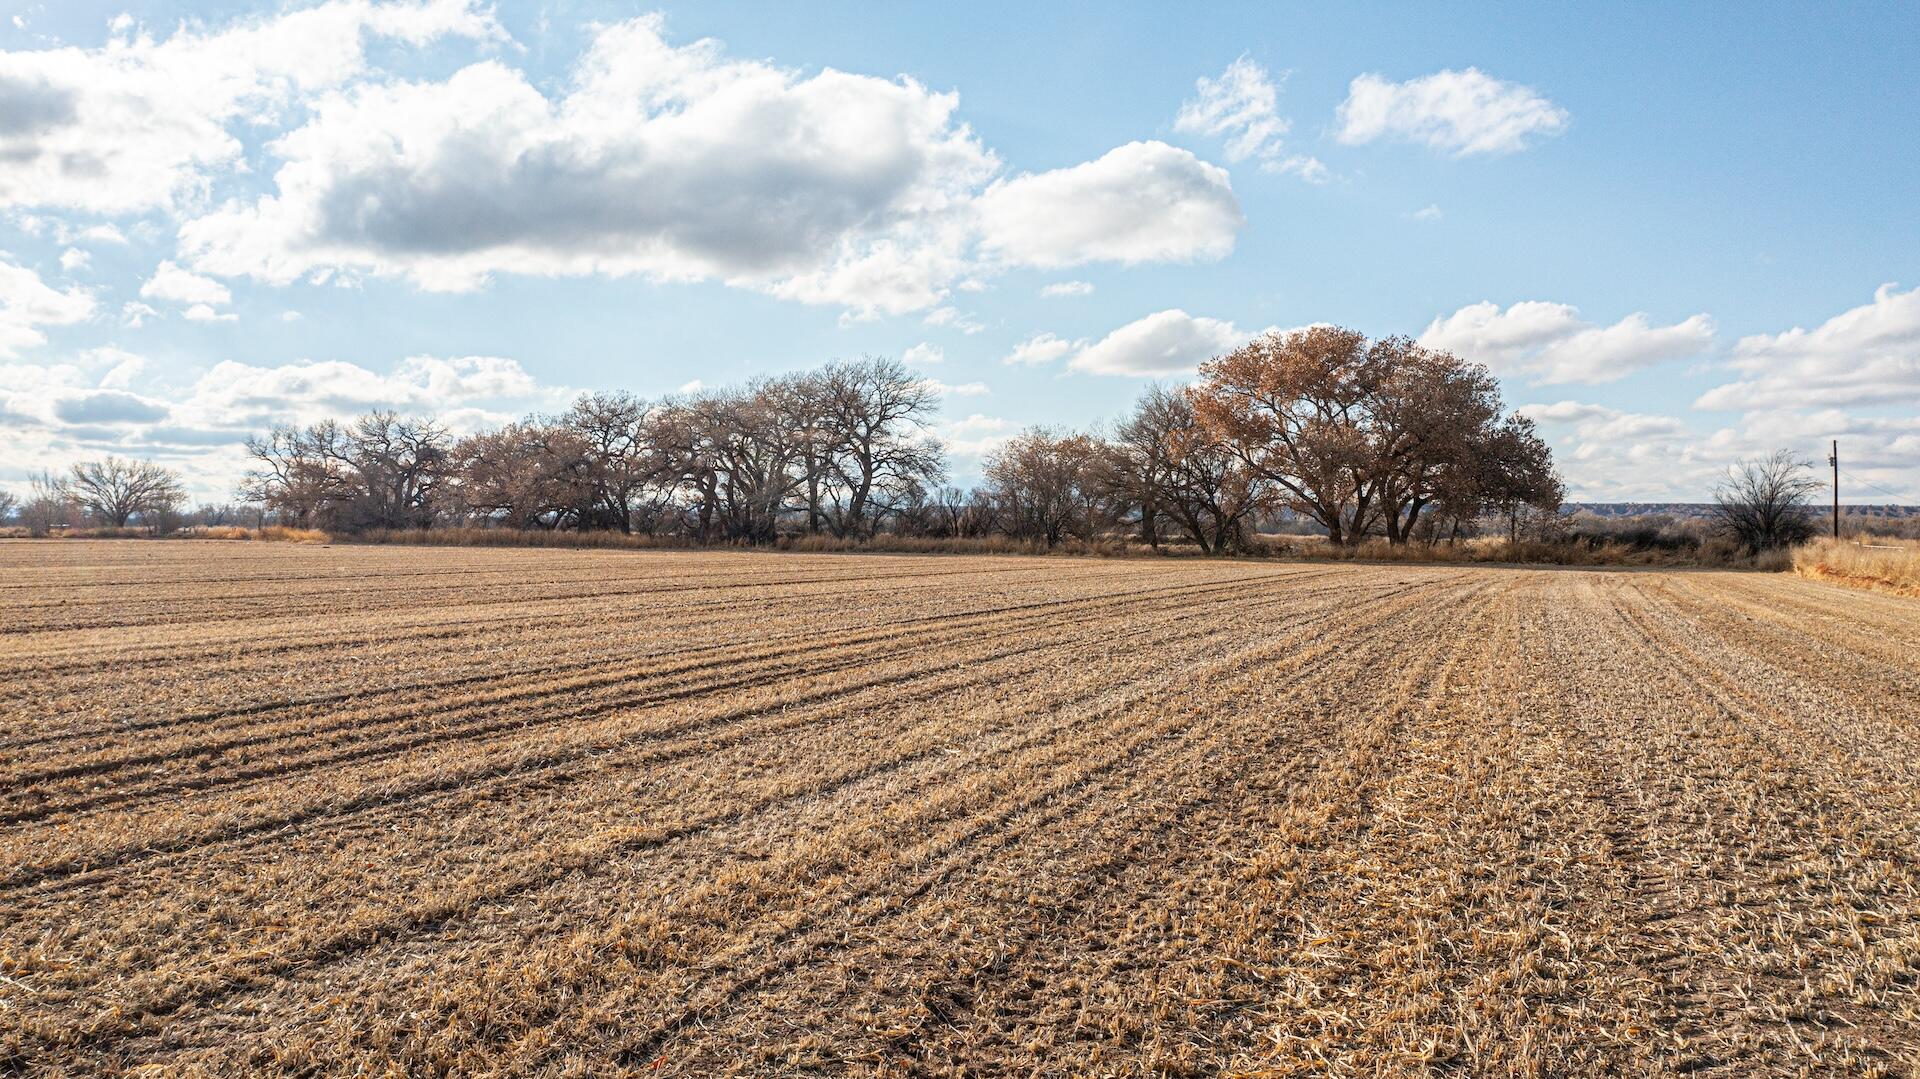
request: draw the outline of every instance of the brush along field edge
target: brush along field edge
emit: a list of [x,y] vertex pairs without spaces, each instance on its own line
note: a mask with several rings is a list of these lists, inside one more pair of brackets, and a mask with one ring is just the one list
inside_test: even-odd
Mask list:
[[1040,562],[1024,559],[0,541],[0,1067],[29,1073],[442,1072],[477,1074],[1087,1073],[1424,1074],[1439,1066],[1503,1073],[1911,1074],[1920,1063],[1920,602],[1768,575],[1254,563]]

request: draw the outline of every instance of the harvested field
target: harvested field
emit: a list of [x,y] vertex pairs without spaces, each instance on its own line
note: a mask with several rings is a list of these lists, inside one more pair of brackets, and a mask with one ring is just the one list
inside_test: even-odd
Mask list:
[[1920,1060],[1920,601],[1781,575],[1332,564],[4,541],[0,561],[0,1070],[53,1073],[570,1074],[1428,1074],[1914,1074]]

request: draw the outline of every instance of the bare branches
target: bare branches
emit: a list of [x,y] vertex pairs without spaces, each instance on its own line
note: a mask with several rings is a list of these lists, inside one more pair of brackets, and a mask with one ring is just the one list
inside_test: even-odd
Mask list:
[[1810,539],[1816,531],[1809,499],[1821,486],[1810,474],[1808,462],[1785,450],[1778,450],[1767,457],[1740,461],[1730,468],[1728,476],[1714,492],[1713,522],[1718,532],[1755,552],[1792,546]]
[[150,462],[127,460],[109,456],[101,460],[73,465],[71,487],[73,496],[89,515],[102,523],[115,528],[124,528],[136,517],[147,517],[176,510],[185,499],[179,476],[171,470]]

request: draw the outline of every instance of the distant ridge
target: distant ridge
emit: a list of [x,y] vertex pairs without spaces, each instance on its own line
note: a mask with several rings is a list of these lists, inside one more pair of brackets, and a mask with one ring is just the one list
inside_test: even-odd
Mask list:
[[[1704,517],[1711,511],[1713,503],[1666,502],[1611,502],[1607,503],[1567,502],[1563,507],[1570,512],[1587,512],[1602,517],[1624,517],[1654,515],[1664,515],[1678,517]],[[1865,515],[1892,518],[1920,517],[1920,506],[1892,504],[1842,504],[1842,510],[1845,515]]]

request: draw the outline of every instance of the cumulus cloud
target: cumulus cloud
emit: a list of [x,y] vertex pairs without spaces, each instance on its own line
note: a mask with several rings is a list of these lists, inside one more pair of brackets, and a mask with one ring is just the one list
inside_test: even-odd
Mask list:
[[[1575,501],[1705,501],[1735,461],[1759,457],[1783,448],[1813,459],[1824,453],[1827,438],[1839,438],[1858,464],[1856,470],[1867,482],[1920,499],[1920,416],[1864,416],[1837,409],[1774,409],[1747,413],[1738,422],[1703,431],[1681,417],[1629,411],[1587,402],[1564,400],[1523,405],[1518,410],[1536,420],[1552,446]],[[1869,488],[1855,488],[1849,502],[1888,501],[1892,497]]]
[[1463,307],[1452,314],[1436,318],[1421,335],[1419,343],[1483,363],[1499,374],[1518,376],[1537,383],[1600,383],[1612,381],[1653,364],[1699,355],[1711,346],[1715,327],[1711,317],[1700,313],[1673,325],[1655,326],[1644,313],[1634,313],[1607,327],[1583,321],[1573,305],[1523,300],[1502,311],[1496,303],[1484,302]]
[[1072,167],[998,181],[981,196],[978,207],[983,248],[1007,263],[1043,268],[1067,267],[1100,260],[1129,264],[1221,258],[1230,252],[1244,219],[1225,170],[1200,160],[1191,153],[1156,141],[1131,143],[1108,152],[1097,160]]
[[965,418],[936,425],[930,431],[953,456],[965,459],[976,459],[991,453],[1016,435],[1016,426],[1011,420],[974,413]]
[[60,399],[54,405],[54,415],[63,422],[73,424],[128,424],[155,423],[166,419],[170,412],[165,405],[123,390],[103,389]]
[[1095,290],[1095,286],[1089,282],[1077,280],[1053,283],[1043,287],[1040,294],[1044,298],[1056,298],[1091,295]]
[[1328,178],[1324,165],[1310,156],[1285,154],[1284,140],[1292,123],[1278,113],[1278,85],[1263,66],[1244,55],[1233,62],[1218,78],[1202,77],[1196,80],[1196,96],[1183,104],[1175,120],[1174,130],[1224,138],[1229,161],[1258,160],[1263,170],[1294,173],[1317,183]]
[[327,418],[346,418],[377,407],[434,415],[457,434],[498,424],[531,411],[555,411],[574,395],[568,388],[540,384],[514,360],[501,357],[408,357],[385,371],[344,361],[304,361],[274,366],[227,361],[213,365],[183,389],[165,385],[140,387],[147,365],[142,357],[115,348],[100,348],[52,364],[0,363],[0,410],[10,421],[0,425],[0,466],[62,467],[65,463],[109,452],[149,457],[186,469],[198,497],[221,498],[246,466],[240,443],[276,423],[306,423]]
[[934,393],[950,397],[962,397],[983,396],[991,393],[990,387],[986,384],[978,381],[958,384],[949,384],[936,379],[922,379],[922,384]]
[[1007,365],[1026,366],[1035,366],[1054,362],[1085,342],[1076,342],[1061,338],[1050,332],[1043,332],[1020,342],[1003,361]]
[[183,226],[182,242],[200,269],[285,283],[321,267],[406,275],[428,289],[470,289],[500,270],[545,274],[641,274],[664,280],[719,279],[813,301],[836,300],[889,312],[928,306],[962,260],[954,213],[998,163],[953,116],[958,96],[933,92],[910,79],[886,80],[828,70],[807,78],[762,62],[726,60],[712,41],[670,46],[657,15],[601,29],[558,100],[548,98],[521,73],[491,60],[463,68],[446,81],[364,84],[317,100],[312,120],[276,141],[278,194],[226,207]]
[[1696,403],[1700,408],[1751,409],[1821,405],[1839,406],[1910,405],[1920,398],[1920,287],[1902,293],[1889,283],[1876,289],[1872,301],[1837,314],[1813,330],[1796,327],[1780,334],[1743,336],[1735,346],[1729,364],[1745,377],[1705,392]]
[[945,360],[944,351],[940,347],[927,342],[921,342],[907,349],[902,355],[902,362],[910,366],[928,366],[940,364]]
[[1472,67],[1462,71],[1448,70],[1398,83],[1371,73],[1352,79],[1347,99],[1337,109],[1338,138],[1345,144],[1362,144],[1385,138],[1419,143],[1458,157],[1476,154],[1503,154],[1525,149],[1533,138],[1560,134],[1568,124],[1569,114],[1530,87],[1495,79]]
[[24,349],[43,344],[47,339],[41,327],[75,324],[89,318],[95,311],[96,303],[89,291],[77,286],[63,291],[47,285],[32,269],[9,262],[0,256],[0,357],[16,356]]
[[152,276],[142,286],[139,293],[142,298],[175,302],[182,304],[223,305],[231,302],[231,293],[227,286],[212,278],[184,269],[169,259],[161,262]]
[[337,86],[365,70],[366,40],[372,36],[419,46],[450,34],[482,39],[503,36],[493,18],[470,0],[332,0],[303,10],[243,20],[211,33],[185,26],[159,39],[119,19],[105,47],[0,52],[0,205],[61,207],[110,215],[170,207],[206,194],[210,172],[232,168],[241,161],[243,145],[228,129],[241,120],[272,120],[299,95]]
[[[119,18],[105,47],[0,54],[0,204],[118,213],[175,212],[180,272],[283,284],[401,277],[429,290],[475,290],[496,274],[641,276],[656,281],[712,280],[806,303],[841,305],[854,320],[941,308],[952,291],[985,288],[985,278],[1008,267],[1212,258],[1230,250],[1241,217],[1224,172],[1164,143],[1132,143],[1084,165],[1013,178],[959,117],[957,93],[932,89],[910,77],[883,78],[828,69],[809,73],[727,56],[717,41],[668,42],[660,15],[592,27],[589,44],[564,77],[538,83],[502,59],[480,59],[439,78],[411,79],[371,67],[375,43],[420,45],[455,36],[486,44],[507,38],[480,0],[326,0],[309,8],[209,27],[190,23],[158,38]],[[280,130],[265,146],[267,190],[219,199],[250,166],[240,134]],[[221,306],[205,295],[174,302]]]
[[977,247],[999,265],[1059,266],[1091,261],[1181,260],[1225,254],[1242,219],[1223,171],[1162,143],[1129,144],[1085,165],[997,181],[1000,163],[955,116],[959,99],[904,77],[890,80],[830,70],[807,76],[763,62],[728,59],[715,41],[670,45],[660,16],[600,28],[560,95],[550,98],[518,71],[495,61],[472,64],[443,81],[366,83],[319,97],[308,122],[273,142],[276,193],[248,202],[234,201],[181,227],[182,246],[200,271],[283,283],[332,268],[406,277],[429,289],[477,288],[493,273],[642,275],[657,280],[717,280],[804,302],[844,305],[858,318],[936,308],[951,288],[977,283]]
[[1098,341],[1080,348],[1068,363],[1072,370],[1105,375],[1147,377],[1193,374],[1200,363],[1245,344],[1257,335],[1240,329],[1228,321],[1190,315],[1181,309],[1170,309],[1151,314],[1119,328]]
[[926,325],[932,326],[949,327],[969,336],[982,332],[986,329],[985,325],[968,315],[951,306],[938,307],[927,313],[923,320]]
[[200,377],[183,411],[231,424],[237,422],[273,422],[281,419],[350,414],[376,408],[442,411],[449,406],[504,399],[524,400],[535,395],[540,386],[518,362],[504,357],[476,356],[445,358],[416,356],[403,359],[386,375],[346,361],[308,361],[268,367],[223,360]]
[[185,320],[195,322],[226,322],[237,321],[238,315],[231,313],[222,313],[207,303],[198,303],[190,306],[182,313]]

